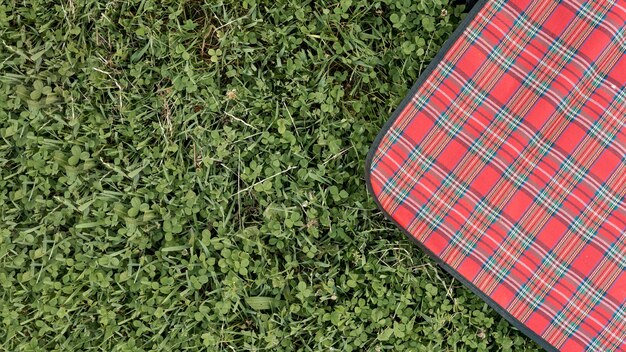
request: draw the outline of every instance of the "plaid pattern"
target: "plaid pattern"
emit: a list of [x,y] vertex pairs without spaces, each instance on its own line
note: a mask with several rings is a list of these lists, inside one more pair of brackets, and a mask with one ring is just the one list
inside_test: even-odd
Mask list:
[[486,2],[404,107],[372,151],[367,178],[381,208],[418,241],[547,344],[562,351],[626,351],[626,130],[623,123],[626,118],[626,0],[491,0]]

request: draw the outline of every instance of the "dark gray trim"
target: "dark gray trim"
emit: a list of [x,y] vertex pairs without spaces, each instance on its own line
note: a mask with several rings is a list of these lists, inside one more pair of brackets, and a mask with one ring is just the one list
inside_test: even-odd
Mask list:
[[369,151],[365,163],[365,179],[368,191],[373,197],[378,208],[384,213],[385,217],[399,227],[406,236],[422,250],[428,254],[434,261],[444,269],[453,277],[464,285],[483,300],[493,309],[523,333],[533,340],[547,351],[558,351],[557,349],[533,331],[528,328],[497,303],[481,291],[472,283],[466,279],[412,236],[406,229],[402,228],[382,206],[373,191],[371,183],[371,164],[373,156],[384,136],[404,109],[411,101],[417,90],[433,72],[438,64],[444,57],[451,47],[459,38],[465,29],[489,0],[460,0],[472,7],[472,2],[476,4],[449,39],[444,44],[438,53],[418,79],[400,105],[394,112],[391,117],[385,124],[374,141],[372,146]]

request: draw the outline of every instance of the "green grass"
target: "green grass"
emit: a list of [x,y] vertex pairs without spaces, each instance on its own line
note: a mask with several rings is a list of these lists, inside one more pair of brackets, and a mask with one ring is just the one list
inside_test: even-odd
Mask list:
[[447,0],[270,0],[96,1],[92,0],[0,0],[0,349],[8,351],[62,350],[142,351],[146,350],[273,351],[434,351],[537,350],[536,346],[421,253],[381,215],[366,192],[363,176],[364,157],[378,130],[462,18],[462,8],[449,5]]

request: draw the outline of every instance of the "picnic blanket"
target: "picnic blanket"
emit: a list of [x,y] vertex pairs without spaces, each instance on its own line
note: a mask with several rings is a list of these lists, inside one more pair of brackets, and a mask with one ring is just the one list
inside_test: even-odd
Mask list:
[[626,118],[626,0],[480,0],[429,66],[377,137],[367,158],[366,175],[369,190],[382,212],[448,271],[512,323],[547,350],[574,351],[626,351],[626,130],[623,125]]

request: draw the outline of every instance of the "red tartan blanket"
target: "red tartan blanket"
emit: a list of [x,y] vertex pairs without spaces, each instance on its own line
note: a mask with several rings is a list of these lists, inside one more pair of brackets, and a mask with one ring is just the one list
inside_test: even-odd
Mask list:
[[626,0],[484,0],[480,1],[411,91],[375,141],[367,160],[366,175],[368,186],[381,210],[454,276],[546,349],[568,351],[626,351],[626,130],[623,125],[626,118]]

